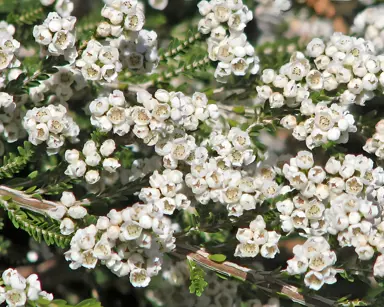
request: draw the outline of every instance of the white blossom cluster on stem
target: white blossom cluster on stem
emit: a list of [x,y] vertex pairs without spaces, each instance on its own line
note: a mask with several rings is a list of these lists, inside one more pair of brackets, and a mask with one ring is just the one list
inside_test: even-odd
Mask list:
[[380,167],[374,168],[373,161],[363,156],[347,155],[342,159],[330,158],[324,167],[314,165],[313,155],[309,152],[302,151],[283,166],[284,177],[288,179],[292,188],[300,192],[291,199],[286,199],[277,203],[276,208],[281,213],[280,218],[282,222],[282,230],[288,232],[294,229],[302,229],[308,234],[317,236],[330,234],[336,236],[340,247],[354,247],[356,253],[361,260],[370,260],[376,251],[383,253],[383,224],[380,214],[380,207],[384,201],[384,170]]
[[372,136],[372,137],[367,140],[366,143],[363,148],[365,151],[370,153],[375,154],[378,159],[384,159],[384,120],[380,120],[375,126],[375,132]]
[[318,290],[325,284],[332,284],[337,281],[335,275],[341,270],[337,270],[334,266],[337,258],[335,252],[330,249],[330,245],[325,238],[317,236],[309,237],[303,245],[296,245],[293,249],[294,257],[286,262],[288,265],[286,270],[289,275],[304,275],[304,282],[307,287],[314,290]]
[[[219,115],[217,106],[213,104],[209,106],[207,97],[201,93],[196,93],[191,97],[187,96],[180,92],[168,92],[164,90],[157,90],[154,96],[144,90],[137,93],[137,99],[138,105],[129,106],[125,100],[123,92],[116,90],[107,97],[100,97],[90,103],[89,107],[92,115],[90,122],[102,131],[107,132],[113,130],[113,132],[121,136],[126,134],[131,131],[135,137],[141,139],[148,145],[152,146],[169,136],[173,139],[181,139],[180,142],[183,142],[180,137],[172,137],[172,135],[186,135],[184,130],[192,131],[197,129],[199,122],[212,118],[217,119]],[[189,156],[186,150],[182,155]],[[164,157],[167,154],[159,154]]]
[[[14,97],[5,92],[0,92],[0,132],[8,143],[12,143],[17,141],[21,137],[26,135],[20,124],[21,120],[20,119],[20,110],[14,100]],[[0,145],[0,154],[2,155],[4,152],[4,146],[2,142]]]
[[344,144],[348,142],[349,138],[349,134],[357,131],[357,129],[353,115],[349,113],[346,106],[342,106],[333,102],[329,107],[326,102],[322,102],[315,104],[309,99],[303,101],[300,109],[301,113],[308,118],[304,121],[297,123],[296,117],[292,115],[288,115],[282,118],[280,122],[283,127],[290,130],[293,130],[292,134],[295,139],[306,142],[306,146],[310,149],[321,146],[329,142],[333,142],[337,144]]
[[41,81],[38,86],[29,88],[29,98],[35,103],[43,101],[46,99],[51,103],[58,101],[62,104],[64,104],[71,99],[81,95],[81,90],[87,86],[86,82],[80,71],[74,68],[69,65],[65,66],[61,66],[57,67],[58,71],[52,75],[49,79]]
[[238,257],[256,257],[260,253],[261,256],[265,258],[274,258],[277,252],[279,254],[278,242],[281,236],[274,231],[268,231],[266,228],[266,224],[262,216],[258,215],[255,220],[250,223],[249,228],[239,228],[236,235],[237,240],[241,243],[237,244],[236,250],[234,255]]
[[66,208],[66,215],[62,217],[60,225],[60,230],[63,235],[68,235],[72,234],[75,230],[75,224],[73,220],[83,219],[87,214],[87,209],[83,206],[76,202],[76,199],[73,193],[68,191],[63,191],[60,201]]
[[353,21],[353,24],[350,31],[353,33],[363,37],[367,40],[371,41],[374,44],[376,51],[380,52],[384,51],[384,24],[382,18],[384,11],[384,5],[374,5],[376,6],[369,7],[365,9],[361,12],[357,14]]
[[209,57],[212,61],[219,61],[215,73],[215,78],[220,82],[226,83],[230,75],[243,76],[248,73],[255,74],[259,71],[259,59],[255,54],[255,49],[248,41],[244,31],[246,24],[252,20],[253,14],[242,1],[223,0],[221,1],[200,1],[198,5],[199,11],[203,17],[199,22],[198,28],[201,33],[211,35],[207,40]]
[[114,158],[113,154],[116,148],[116,145],[113,139],[107,139],[101,145],[92,140],[88,140],[84,145],[81,153],[75,149],[65,151],[65,159],[69,164],[65,172],[66,175],[75,178],[80,178],[84,176],[86,182],[91,185],[96,184],[100,179],[102,174],[100,169],[112,174],[116,174],[118,180],[118,176],[117,169],[121,166],[118,159]]
[[75,28],[76,18],[72,16],[62,17],[57,12],[50,12],[42,25],[36,25],[33,30],[33,35],[37,43],[41,44],[43,53],[52,56],[59,56],[63,55],[65,59],[71,63],[74,62],[78,54],[75,46],[76,38]]
[[[106,4],[102,10],[101,14],[106,20],[98,25],[96,32],[101,37],[107,38],[112,46],[118,48],[120,55],[120,61],[123,67],[135,72],[144,73],[150,73],[158,66],[159,58],[157,48],[157,33],[154,31],[143,30],[145,19],[144,8],[141,3],[136,0],[104,0]],[[168,1],[152,1],[154,6],[159,9],[163,9],[167,5]]]
[[122,63],[123,67],[137,73],[152,73],[158,64],[159,60],[157,45],[158,43],[157,38],[157,34],[154,30],[150,31],[143,29],[138,32],[134,32],[129,35],[120,35],[118,38],[111,40],[111,45],[119,49],[120,57],[120,62]]
[[2,20],[0,23],[0,72],[3,72],[7,68],[15,67],[19,66],[19,62],[16,59],[15,54],[18,50],[20,46],[19,42],[13,38],[15,31],[15,27]]
[[29,135],[28,140],[34,145],[38,145],[45,142],[47,146],[47,154],[56,154],[64,144],[66,139],[72,143],[79,141],[77,137],[80,131],[79,127],[72,118],[72,117],[67,114],[67,110],[62,104],[55,105],[51,104],[46,107],[35,108],[28,110],[23,119],[23,126]]
[[76,61],[76,66],[80,69],[83,76],[86,80],[92,81],[96,81],[111,82],[117,80],[118,74],[122,69],[122,65],[119,59],[119,51],[116,47],[112,47],[109,42],[105,42],[101,43],[96,40],[90,40],[87,44],[81,55],[81,58]]
[[101,12],[101,15],[108,20],[111,25],[111,30],[114,36],[118,36],[122,33],[123,29],[134,32],[138,32],[143,28],[145,21],[144,6],[137,0],[104,0],[105,4]]
[[0,304],[5,303],[7,307],[25,306],[28,304],[34,304],[33,302],[43,299],[51,301],[53,299],[53,295],[41,290],[41,285],[36,274],[32,274],[25,278],[19,274],[17,270],[11,268],[4,271],[1,276],[3,283],[0,287]]
[[[285,105],[289,107],[296,107],[312,101],[310,96],[311,92],[318,92],[323,90],[332,98],[336,89],[341,95],[337,98],[341,105],[357,104],[362,105],[374,97],[374,91],[383,87],[384,75],[382,71],[383,56],[376,56],[374,47],[370,41],[345,35],[335,32],[327,43],[316,37],[307,45],[306,52],[311,61],[301,52],[294,53],[289,62],[284,65],[277,71],[270,69],[264,69],[261,78],[263,85],[257,87],[257,96],[255,100],[255,104],[262,104],[268,101],[272,108],[279,108]],[[345,90],[338,89],[345,86]]]
[[74,3],[71,1],[73,0],[40,0],[41,4],[44,6],[49,6],[54,5],[54,8],[55,10],[60,16],[65,17],[69,17],[71,14],[74,8]]
[[[185,179],[187,185],[193,193],[197,201],[202,204],[207,204],[212,201],[226,205],[229,215],[238,216],[242,215],[244,211],[256,209],[256,203],[260,203],[266,192],[269,182],[262,183],[255,180],[245,171],[241,168],[252,164],[256,157],[253,150],[251,141],[248,133],[237,128],[233,128],[227,133],[223,133],[216,131],[212,132],[207,143],[197,147],[191,153],[186,162],[190,167],[190,172],[186,174]],[[207,150],[204,146],[209,145],[217,154],[209,154]],[[273,185],[268,187],[273,189]]]

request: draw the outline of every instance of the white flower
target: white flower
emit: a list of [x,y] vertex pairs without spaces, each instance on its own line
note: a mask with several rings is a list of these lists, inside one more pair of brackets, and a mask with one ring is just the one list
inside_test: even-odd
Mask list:
[[307,46],[306,51],[307,49],[307,54],[311,57],[317,58],[318,57],[323,54],[324,50],[325,50],[325,46],[324,42],[320,39],[319,38],[315,38],[311,40]]
[[15,289],[11,289],[11,290],[6,291],[5,296],[5,300],[9,307],[10,306],[25,306],[27,299],[25,292],[22,290]]
[[297,121],[295,116],[291,115],[286,115],[281,119],[280,124],[285,128],[290,130],[295,128],[296,126],[297,128]]
[[100,152],[104,157],[108,157],[109,156],[113,153],[116,148],[116,147],[115,143],[113,139],[109,139],[105,141],[104,141],[101,146],[100,148]]
[[146,270],[137,268],[138,269],[133,269],[130,274],[130,280],[131,284],[135,287],[145,287],[149,284],[150,280],[150,278],[148,275]]
[[85,174],[86,170],[86,164],[84,161],[80,160],[70,164],[69,164],[65,172],[66,175],[73,177],[81,177]]
[[96,170],[89,170],[85,175],[85,179],[89,184],[93,184],[97,183],[100,179],[100,175],[98,171]]
[[[70,207],[68,210],[68,215],[71,217],[75,219],[80,219],[86,216],[87,212],[87,210],[83,207],[79,205],[77,205]],[[88,171],[87,175],[89,173]]]
[[74,223],[71,219],[67,218],[65,218],[61,221],[60,226],[60,232],[64,235],[69,235],[74,232],[75,228],[75,224]]
[[111,173],[112,173],[116,172],[117,168],[119,168],[121,166],[117,159],[112,158],[108,158],[103,160],[103,168],[107,171]]
[[125,19],[124,25],[125,29],[132,31],[137,31],[141,30],[143,26],[145,21],[145,17],[142,11],[138,10],[136,10],[136,12],[128,14]]
[[90,140],[84,144],[82,152],[85,156],[89,156],[94,155],[97,151],[96,143],[94,141]]
[[124,241],[133,240],[139,238],[142,232],[143,228],[138,225],[137,225],[132,222],[125,222],[120,228],[120,239]]
[[73,206],[76,201],[76,199],[73,193],[72,192],[64,191],[60,200],[62,204],[66,206],[66,207],[70,207]]
[[324,276],[319,272],[313,271],[309,271],[305,276],[304,281],[305,285],[311,289],[318,291],[324,284]]
[[237,244],[236,250],[234,255],[237,257],[256,257],[259,252],[259,245],[255,243],[242,243],[238,245]]
[[384,257],[383,255],[379,255],[376,259],[373,269],[373,272],[374,276],[381,277],[383,277],[384,275]]

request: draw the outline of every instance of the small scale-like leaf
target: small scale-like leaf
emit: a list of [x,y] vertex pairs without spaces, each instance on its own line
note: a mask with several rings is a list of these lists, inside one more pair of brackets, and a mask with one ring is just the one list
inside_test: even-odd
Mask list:
[[224,262],[226,260],[226,256],[222,254],[212,254],[214,255],[210,255],[209,258],[211,260],[215,262],[220,263]]

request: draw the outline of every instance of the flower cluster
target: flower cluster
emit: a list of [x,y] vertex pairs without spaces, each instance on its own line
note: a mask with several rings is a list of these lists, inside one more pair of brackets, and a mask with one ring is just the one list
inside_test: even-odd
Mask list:
[[310,98],[303,101],[302,102],[300,110],[302,115],[309,117],[304,121],[297,124],[296,117],[292,115],[288,115],[281,119],[281,125],[287,129],[293,129],[293,137],[300,141],[305,141],[308,148],[311,149],[321,146],[329,142],[333,142],[339,144],[344,144],[348,142],[349,138],[349,133],[353,133],[357,131],[357,129],[353,115],[347,111],[347,107],[334,103],[329,106],[324,102],[313,104]]
[[77,137],[80,131],[79,127],[72,118],[67,113],[67,109],[62,105],[55,105],[51,104],[46,107],[35,108],[28,110],[23,119],[23,126],[29,136],[28,140],[34,145],[38,145],[44,142],[47,144],[47,154],[56,154],[64,144],[66,139],[73,143],[78,141]]
[[122,65],[119,61],[119,51],[116,47],[112,47],[109,43],[104,45],[96,40],[90,40],[87,44],[87,46],[83,52],[80,59],[76,60],[76,66],[80,68],[83,76],[86,80],[94,81],[98,81],[111,82],[117,79],[118,74],[122,69]]
[[14,97],[5,92],[0,92],[0,111],[1,109],[0,118],[0,132],[8,143],[12,143],[17,141],[21,137],[25,134],[24,130],[20,128],[20,110],[14,101]]
[[[315,38],[307,44],[306,54],[313,59],[314,65],[301,52],[297,52],[292,55],[289,63],[282,66],[278,72],[271,69],[264,69],[260,80],[265,84],[257,87],[257,96],[254,103],[261,106],[268,100],[271,108],[279,108],[285,105],[289,107],[296,107],[306,103],[311,102],[310,93],[322,91],[331,92],[341,87],[339,100],[342,105],[356,104],[361,106],[374,97],[374,91],[380,87],[384,81],[382,71],[381,57],[375,55],[374,48],[371,42],[338,33],[334,33],[326,45],[320,38]],[[326,99],[332,100],[332,96]]]
[[294,257],[286,262],[288,265],[286,271],[291,275],[305,274],[304,279],[305,285],[311,289],[318,290],[325,284],[332,284],[337,281],[335,276],[339,271],[332,266],[336,263],[336,256],[335,252],[330,250],[330,246],[326,239],[318,236],[314,236],[307,239],[303,245],[296,245],[293,249]]
[[[110,39],[109,43],[113,47],[119,49],[120,58],[123,68],[127,68],[132,71],[142,73],[150,73],[158,66],[159,58],[157,48],[157,35],[155,31],[148,31],[143,29],[145,21],[144,8],[141,3],[136,0],[119,1],[105,0],[106,4],[102,10],[101,15],[108,20],[100,23],[96,31],[99,36],[104,38],[113,37],[117,39]],[[164,9],[169,1],[154,1],[152,5],[159,9]]]
[[89,109],[91,113],[91,124],[96,127],[102,132],[107,132],[112,131],[116,134],[120,136],[127,134],[130,130],[130,126],[131,122],[128,116],[130,114],[130,110],[124,96],[123,92],[116,90],[107,97],[100,97],[92,101],[89,105]]
[[[179,138],[182,143],[181,135],[185,135],[182,130],[196,130],[200,121],[204,121],[210,118],[217,119],[219,115],[217,106],[213,104],[209,106],[207,97],[203,94],[199,93],[195,93],[192,98],[187,96],[180,92],[168,92],[164,90],[157,90],[154,97],[148,92],[144,91],[137,92],[137,99],[138,105],[128,107],[123,94],[121,91],[116,90],[107,97],[100,97],[92,102],[89,107],[92,114],[91,123],[104,132],[111,131],[121,136],[127,134],[130,130],[138,138],[143,140],[147,144],[151,146],[157,144],[159,140],[174,134],[180,137],[172,137],[172,141]],[[182,155],[188,156],[188,152],[184,152]],[[169,153],[160,154],[158,150],[158,154],[164,156]],[[180,152],[180,157],[175,159],[183,159]]]
[[110,24],[110,30],[112,35],[117,37],[123,32],[123,28],[128,31],[137,32],[143,28],[145,21],[144,9],[141,3],[136,0],[117,0],[119,1],[111,0],[104,0],[105,4],[101,12],[102,16],[107,19]]
[[358,14],[354,17],[353,25],[351,28],[351,32],[363,37],[367,40],[371,41],[374,45],[377,52],[381,52],[384,51],[384,43],[383,39],[384,33],[384,25],[381,19],[383,15],[384,11],[384,5],[376,5],[373,7],[369,7],[364,10]]
[[26,279],[21,275],[14,269],[10,268],[3,272],[2,277],[3,284],[0,288],[0,304],[6,303],[8,307],[21,306],[25,306],[31,304],[31,306],[36,300],[43,299],[51,301],[53,299],[53,295],[41,290],[41,285],[36,274],[32,274]]
[[87,85],[80,71],[74,68],[69,65],[65,66],[61,66],[57,67],[58,71],[52,75],[48,80],[41,81],[39,85],[35,87],[31,87],[29,90],[29,98],[35,103],[41,102],[45,99],[52,103],[53,102],[58,101],[62,104],[64,104],[72,98],[77,98],[83,94],[81,90],[85,88]]
[[172,215],[176,209],[180,209],[185,210],[190,206],[191,202],[186,195],[182,193],[184,187],[183,174],[178,170],[174,170],[166,169],[161,175],[156,169],[150,178],[150,187],[146,188],[142,188],[139,194],[139,198],[147,204],[157,207],[157,211],[161,212],[166,215]]
[[261,256],[265,258],[274,258],[279,251],[278,242],[281,236],[274,231],[266,231],[266,224],[262,216],[258,215],[255,220],[250,223],[249,228],[239,228],[237,232],[236,237],[240,244],[237,245],[236,250],[234,255],[238,257],[256,257],[260,253]]
[[55,4],[54,8],[57,13],[61,16],[64,17],[69,17],[71,14],[74,8],[74,2],[73,4],[72,0],[40,0],[41,4],[44,6],[50,6],[54,4]]
[[209,57],[213,61],[219,61],[215,73],[215,78],[220,82],[225,83],[232,73],[238,76],[244,76],[249,72],[255,75],[259,69],[259,59],[255,54],[254,48],[248,41],[244,31],[247,23],[252,20],[253,16],[251,11],[240,1],[228,1],[200,1],[198,5],[199,11],[204,18],[201,19],[198,26],[199,31],[204,34],[211,34],[207,40]]
[[130,276],[130,281],[134,287],[144,287],[148,285],[151,277],[157,275],[161,268],[162,260],[162,251],[167,250],[172,250],[174,246],[170,220],[163,217],[161,209],[157,204],[150,205],[136,204],[121,211],[111,210],[107,216],[99,217],[96,225],[91,225],[85,228],[77,230],[71,241],[71,249],[65,254],[67,260],[71,261],[70,268],[76,269],[82,266],[88,268],[94,268],[98,262],[109,268],[112,272],[118,276]]
[[376,130],[372,137],[367,140],[365,145],[364,145],[363,149],[367,152],[375,154],[378,158],[379,159],[384,159],[384,120],[381,120],[376,124],[375,129]]
[[73,193],[68,191],[64,191],[60,200],[61,203],[67,208],[66,213],[67,217],[62,218],[60,226],[60,230],[63,235],[69,235],[75,231],[75,224],[72,219],[76,219],[75,220],[84,218],[87,214],[87,209],[79,204],[81,203],[76,202],[76,199]]
[[363,156],[346,155],[343,159],[330,158],[323,169],[321,166],[314,166],[313,156],[310,152],[300,151],[297,156],[284,165],[283,170],[284,175],[289,181],[291,186],[300,193],[292,198],[277,203],[276,208],[281,213],[280,217],[283,231],[289,232],[294,229],[301,229],[310,234],[317,236],[327,234],[337,235],[337,239],[341,247],[354,247],[359,259],[368,260],[372,258],[376,250],[383,252],[384,228],[379,214],[379,206],[384,203],[384,171],[381,167],[373,168],[373,161]]
[[36,25],[33,30],[33,34],[35,41],[41,45],[43,49],[43,52],[51,56],[58,56],[63,55],[65,59],[71,63],[74,62],[78,54],[75,45],[76,39],[75,28],[76,18],[72,16],[66,17],[61,17],[57,12],[50,12],[42,25]]
[[121,35],[116,39],[111,41],[111,45],[119,49],[120,57],[120,61],[124,68],[128,68],[128,69],[137,73],[152,73],[157,66],[159,61],[157,46],[157,33],[154,31],[150,31],[143,29],[138,32],[129,36]]
[[100,146],[94,141],[90,140],[85,143],[83,147],[82,154],[75,149],[65,151],[65,159],[69,164],[65,172],[65,174],[71,177],[76,178],[84,177],[87,183],[92,185],[97,183],[101,178],[99,170],[100,165],[105,172],[114,174],[115,172],[118,177],[117,169],[121,166],[119,162],[116,158],[111,157],[117,147],[113,139],[107,139]]
[[19,66],[19,63],[16,62],[15,54],[18,50],[21,44],[16,40],[13,37],[15,30],[14,26],[9,24],[5,21],[1,21],[0,24],[0,73],[4,70],[13,66]]
[[185,180],[186,184],[192,191],[198,202],[202,204],[207,204],[211,201],[220,203],[227,206],[230,215],[241,216],[244,210],[250,210],[255,209],[257,201],[259,201],[260,196],[257,190],[255,181],[244,172],[241,171],[241,167],[249,165],[256,159],[252,147],[251,141],[248,133],[237,128],[233,128],[226,135],[214,130],[210,135],[208,144],[218,155],[209,155],[208,150],[202,146],[197,147],[186,156],[186,162],[190,167],[190,173],[186,173]]

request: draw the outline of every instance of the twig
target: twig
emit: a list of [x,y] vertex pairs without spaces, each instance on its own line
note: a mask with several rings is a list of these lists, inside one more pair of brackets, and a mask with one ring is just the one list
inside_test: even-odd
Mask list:
[[200,32],[197,33],[193,35],[194,36],[189,37],[178,46],[165,53],[165,54],[160,56],[160,61],[166,60],[167,58],[177,54],[182,51],[186,49],[193,44],[193,43],[202,38],[202,36]]
[[[0,184],[0,196],[5,196],[11,198],[13,202],[17,203],[20,207],[43,215],[47,215],[55,219],[60,219],[64,215],[66,211],[66,207],[60,203],[47,200],[42,200],[30,197],[29,195],[21,191],[16,190]],[[7,202],[6,200],[2,202],[7,208]]]
[[246,281],[255,284],[260,288],[271,293],[278,293],[287,297],[293,301],[302,305],[310,307],[318,307],[335,306],[335,301],[326,298],[315,294],[302,294],[298,288],[288,284],[273,277],[270,272],[261,272],[227,261],[220,263],[215,262],[209,259],[210,254],[201,249],[194,248],[194,247],[182,244],[177,244],[176,255],[180,254],[206,268],[217,273],[243,281]]

